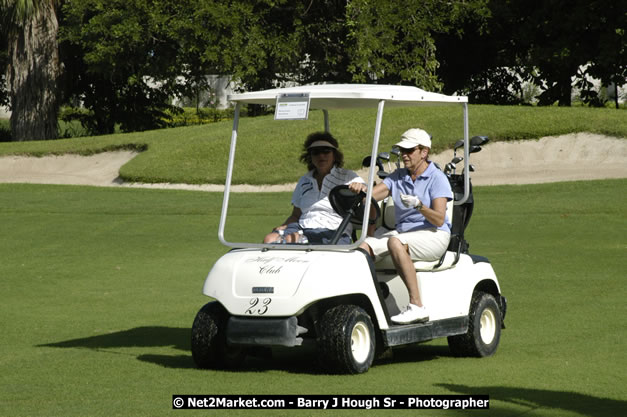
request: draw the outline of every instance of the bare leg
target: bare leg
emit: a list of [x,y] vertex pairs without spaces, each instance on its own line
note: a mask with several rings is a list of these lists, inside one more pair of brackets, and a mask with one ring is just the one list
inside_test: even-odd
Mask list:
[[408,246],[404,244],[397,238],[392,237],[388,239],[388,248],[394,264],[405,284],[408,290],[410,303],[420,307],[423,307],[418,284],[418,278],[408,250]]
[[265,236],[263,243],[270,243],[274,242],[279,239],[279,234],[275,232],[272,232]]
[[373,252],[370,246],[365,242],[363,242],[360,246],[360,248],[364,249],[370,256],[370,257],[374,259],[375,257]]
[[286,241],[286,243],[296,243],[298,240],[299,233],[291,233],[291,234],[285,235]]

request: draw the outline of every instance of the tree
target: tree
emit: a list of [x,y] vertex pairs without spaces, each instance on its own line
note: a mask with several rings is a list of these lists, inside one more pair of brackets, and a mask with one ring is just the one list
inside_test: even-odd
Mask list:
[[591,83],[587,81],[587,75],[599,79],[605,84],[615,83],[620,86],[625,83],[627,57],[625,55],[626,34],[625,13],[627,2],[622,0],[608,2],[600,0],[491,0],[489,4],[489,15],[480,20],[465,20],[463,24],[463,37],[444,35],[437,38],[438,56],[441,66],[439,73],[448,91],[473,91],[485,81],[489,81],[489,89],[483,97],[514,102],[515,94],[520,89],[522,81],[530,81],[544,89],[539,98],[539,105],[551,105],[556,102],[560,105],[569,106],[571,101],[573,78],[582,91],[581,99],[589,103],[601,103]]
[[436,74],[437,67],[435,35],[456,31],[463,16],[485,13],[486,7],[484,0],[444,2],[437,0],[409,0],[404,2],[355,0],[348,3],[347,14],[348,37],[350,41],[349,54],[351,61],[349,69],[353,74],[353,80],[361,82],[404,83],[413,84],[429,90],[439,90],[441,86]]
[[539,105],[550,105],[556,102],[562,106],[571,106],[573,78],[585,89],[582,97],[585,101],[594,102],[598,94],[589,94],[591,85],[585,81],[586,72],[579,71],[581,67],[590,64],[587,74],[601,78],[605,84],[615,80],[621,84],[625,82],[625,12],[627,4],[624,0],[610,1],[596,0],[508,0],[501,16],[515,18],[513,36],[518,42],[517,54],[518,62],[526,68],[526,74],[545,90],[539,97]]
[[2,31],[0,33],[0,107],[6,106],[10,106],[10,95],[7,89],[6,82],[6,72],[9,63],[7,51],[8,51],[7,43],[6,32]]
[[19,141],[52,139],[58,136],[58,127],[57,120],[59,105],[59,93],[58,88],[61,72],[57,40],[58,25],[55,0],[0,0],[2,18],[7,40],[9,64],[7,68],[6,79],[11,98],[11,129],[13,139]]
[[171,16],[163,12],[163,8],[174,5],[175,1],[161,2],[138,0],[76,0],[62,4],[62,26],[60,34],[62,56],[67,68],[68,82],[65,86],[68,99],[82,104],[90,112],[80,120],[92,133],[99,134],[112,133],[117,123],[123,131],[145,130],[163,127],[167,119],[166,110],[174,108],[169,104],[171,97],[176,96],[182,88],[177,78],[181,72],[177,65],[178,43],[169,36],[168,24],[178,15]]
[[[588,36],[586,40],[591,41],[587,49],[587,57],[589,64],[581,75],[579,84],[585,84],[586,75],[600,80],[602,86],[614,86],[614,93],[615,107],[619,108],[617,88],[627,83],[627,22],[626,18],[627,1],[622,0],[608,2],[602,1],[593,1],[588,4],[587,15],[593,17],[588,20],[586,30]],[[599,102],[597,94],[591,91],[590,84],[588,89],[582,88],[582,100],[590,102]]]
[[300,58],[292,68],[291,72],[295,75],[294,80],[302,84],[326,82],[345,83],[352,81],[353,75],[349,70],[350,60],[350,54],[349,28],[347,24],[347,0],[322,0],[317,2],[310,1],[294,2],[298,7],[294,15],[295,28],[298,35],[297,42]]
[[247,88],[264,88],[288,71],[287,60],[296,67],[299,50],[295,47],[291,8],[283,7],[289,0],[251,0],[229,1],[207,0],[199,2],[191,0],[74,0],[63,4],[62,50],[71,82],[67,86],[74,100],[83,104],[91,112],[82,119],[94,133],[110,133],[118,123],[123,131],[142,130],[161,127],[167,120],[166,110],[176,110],[170,104],[172,97],[195,96],[199,89],[208,88],[207,75],[229,75]]

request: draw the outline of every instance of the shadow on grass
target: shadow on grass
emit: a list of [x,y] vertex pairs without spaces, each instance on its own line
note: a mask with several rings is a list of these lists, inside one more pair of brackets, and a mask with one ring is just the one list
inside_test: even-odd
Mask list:
[[95,348],[93,349],[136,347],[166,347],[170,346],[180,350],[190,351],[190,346],[191,330],[187,328],[175,328],[159,326],[136,327],[132,329],[106,334],[88,337],[69,340],[61,342],[38,345],[40,347],[79,348]]
[[[85,348],[100,351],[114,352],[107,349],[128,348],[172,347],[190,353],[190,346],[191,330],[187,328],[177,328],[158,326],[145,326],[106,334],[52,343],[38,345],[38,347],[73,348]],[[195,368],[191,355],[153,355],[144,354],[136,356],[138,360],[152,363],[171,368],[188,369]]]
[[[38,345],[38,347],[71,348],[81,348],[110,353],[119,353],[113,349],[120,348],[145,348],[170,347],[187,353],[170,355],[145,353],[137,355],[137,359],[143,362],[155,364],[166,368],[179,369],[196,369],[191,354],[191,348],[190,344],[191,332],[190,328],[178,328],[158,326],[145,326],[122,331],[52,343]],[[317,361],[315,346],[304,346],[297,348],[275,348],[256,351],[249,355],[241,368],[235,372],[283,371],[296,374],[319,374],[323,373]],[[449,349],[445,346],[418,345],[395,350],[392,357],[386,357],[375,362],[374,366],[384,366],[388,363],[411,362],[420,362],[434,360],[440,357],[450,356]]]
[[[147,348],[170,347],[187,353],[170,355],[143,353],[136,356],[139,361],[155,364],[166,368],[177,369],[196,369],[191,354],[191,329],[156,326],[151,327],[147,326],[105,334],[39,345],[36,347],[75,348],[89,349],[94,351],[120,354],[114,349],[127,348]],[[311,351],[307,349],[302,350],[286,349],[260,351],[246,358],[244,365],[239,369],[227,372],[249,372],[273,370],[280,370],[292,373],[300,373],[315,374],[320,373],[315,361],[310,357]]]
[[421,362],[429,361],[444,357],[454,357],[447,345],[412,344],[414,345],[401,346],[394,349],[393,358],[390,362],[402,363]]
[[492,401],[496,400],[521,406],[525,406],[531,409],[538,409],[549,408],[573,412],[592,417],[600,417],[622,415],[627,409],[627,401],[604,398],[573,392],[497,386],[485,386],[481,387],[452,384],[435,384],[438,386],[459,394],[474,395],[489,394],[491,400],[490,409],[496,408]]

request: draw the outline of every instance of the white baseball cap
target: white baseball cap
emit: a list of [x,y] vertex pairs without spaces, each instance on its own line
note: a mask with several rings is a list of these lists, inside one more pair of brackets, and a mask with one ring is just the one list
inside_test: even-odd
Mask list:
[[417,128],[413,128],[408,130],[401,135],[401,140],[394,145],[401,148],[409,149],[414,148],[420,145],[424,147],[431,148],[431,136],[425,131],[421,129]]

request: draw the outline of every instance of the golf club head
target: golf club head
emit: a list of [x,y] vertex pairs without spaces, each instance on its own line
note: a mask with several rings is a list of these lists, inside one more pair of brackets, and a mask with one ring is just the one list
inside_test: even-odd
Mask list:
[[474,165],[470,164],[469,166],[469,170],[470,172],[474,172],[475,170]]
[[[362,166],[365,167],[370,167],[371,163],[371,156],[366,156],[362,161]],[[384,171],[384,169],[383,165],[379,159],[378,157],[376,160],[376,165],[379,169],[379,171]]]
[[486,136],[475,136],[470,139],[470,145],[473,146],[482,146],[486,144],[489,140],[490,139]]
[[481,146],[476,145],[474,146],[470,146],[469,153],[474,153],[478,152],[482,150]]
[[386,152],[380,152],[377,157],[379,160],[387,162],[388,173],[389,172],[393,171],[392,170],[390,162],[390,153]]
[[395,165],[396,163],[396,168],[399,169],[400,167],[400,160],[401,158],[400,153],[400,149],[397,147],[393,147],[391,151],[392,154],[396,156],[396,160]]
[[463,157],[455,157],[450,161],[454,164],[456,164],[462,161],[463,159]]
[[377,173],[378,177],[381,179],[383,179],[389,176],[390,174],[387,172],[383,170],[379,170]]
[[464,140],[459,140],[455,143],[454,148],[454,150],[458,150],[456,149],[460,148],[464,146]]

